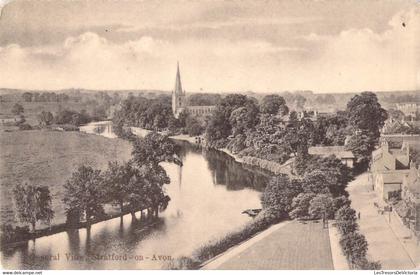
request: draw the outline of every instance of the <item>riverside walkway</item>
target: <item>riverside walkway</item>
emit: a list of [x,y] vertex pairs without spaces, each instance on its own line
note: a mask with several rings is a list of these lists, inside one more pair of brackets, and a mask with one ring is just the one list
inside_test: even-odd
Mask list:
[[334,269],[330,243],[329,230],[322,227],[322,222],[309,222],[287,221],[273,226],[245,242],[231,249],[219,256],[206,263],[202,269],[220,269],[224,270],[239,269],[249,269],[253,270],[258,269],[269,270],[284,269],[314,269],[318,270],[329,269]]

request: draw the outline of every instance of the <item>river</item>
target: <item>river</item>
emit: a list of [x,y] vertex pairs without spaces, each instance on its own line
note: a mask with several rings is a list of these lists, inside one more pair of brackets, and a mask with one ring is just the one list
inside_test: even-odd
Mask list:
[[[72,230],[36,239],[20,247],[7,249],[1,253],[1,263],[4,268],[19,269],[158,269],[166,267],[169,259],[189,255],[196,249],[209,241],[223,236],[247,223],[251,218],[240,212],[250,208],[260,208],[259,196],[269,176],[258,169],[248,167],[236,162],[226,154],[215,150],[205,150],[185,142],[177,141],[181,146],[180,156],[183,162],[183,167],[168,163],[162,163],[172,182],[164,187],[171,198],[168,208],[160,214],[159,224],[146,230],[138,224],[132,224],[130,215],[94,224],[89,235],[86,229]],[[89,125],[98,128],[93,133],[114,137],[104,125],[100,123]]]

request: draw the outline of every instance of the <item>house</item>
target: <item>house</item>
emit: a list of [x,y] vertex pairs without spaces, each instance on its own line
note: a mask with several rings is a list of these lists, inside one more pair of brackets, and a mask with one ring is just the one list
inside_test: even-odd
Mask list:
[[383,171],[377,174],[375,178],[374,184],[374,188],[381,197],[386,200],[390,199],[395,193],[392,192],[397,192],[402,190],[403,181],[407,177],[409,173],[408,168],[403,170]]
[[345,146],[311,146],[313,147],[309,147],[308,152],[310,155],[325,156],[323,157],[334,155],[339,159],[343,162],[342,163],[346,165],[347,167],[352,168],[354,164],[355,158],[354,154],[349,150],[345,150]]
[[403,180],[409,175],[410,157],[409,155],[410,149],[408,142],[403,142],[401,148],[391,148],[386,140],[383,140],[380,147],[372,152],[372,159],[370,167],[370,171],[371,173],[369,179],[372,184],[373,189],[384,199],[386,200],[390,199],[394,192],[402,190]]
[[403,103],[397,103],[395,108],[405,114],[407,116],[416,117],[417,114],[420,110],[420,105],[416,103],[410,102],[407,102]]
[[410,147],[408,142],[403,142],[401,148],[391,148],[387,140],[382,140],[380,147],[372,152],[372,156],[371,171],[386,171],[400,169],[409,168],[409,149]]

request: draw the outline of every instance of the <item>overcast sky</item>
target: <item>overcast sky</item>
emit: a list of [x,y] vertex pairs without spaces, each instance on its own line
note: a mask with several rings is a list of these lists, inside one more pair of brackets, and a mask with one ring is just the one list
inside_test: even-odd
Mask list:
[[93,89],[154,89],[171,90],[174,86],[176,63],[179,59],[183,84],[187,92],[202,91],[210,92],[235,91],[275,92],[289,90],[312,90],[316,92],[342,92],[370,90],[407,90],[420,89],[420,1],[377,0],[257,1],[190,1],[186,0],[150,1],[101,1],[97,0],[81,1],[8,1],[0,0],[3,4],[0,21],[0,87],[39,89],[55,89],[75,87]]

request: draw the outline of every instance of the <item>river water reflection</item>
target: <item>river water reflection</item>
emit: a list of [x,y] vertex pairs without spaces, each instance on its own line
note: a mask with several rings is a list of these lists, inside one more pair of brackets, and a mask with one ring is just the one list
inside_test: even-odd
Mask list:
[[140,225],[131,223],[131,215],[125,215],[122,220],[117,218],[93,225],[89,235],[86,229],[74,230],[40,238],[29,242],[25,246],[7,250],[1,253],[1,263],[4,268],[19,269],[156,269],[164,267],[168,256],[173,258],[184,255],[188,256],[201,245],[213,239],[221,236],[243,225],[251,219],[247,216],[241,213],[244,209],[260,207],[259,195],[268,178],[263,172],[253,168],[246,167],[236,162],[232,158],[221,152],[204,150],[184,142],[180,142],[181,148],[181,156],[184,165],[180,167],[173,164],[164,163],[163,165],[171,180],[171,184],[166,186],[167,192],[171,198],[168,208],[160,214],[159,224],[150,229],[143,229]]

